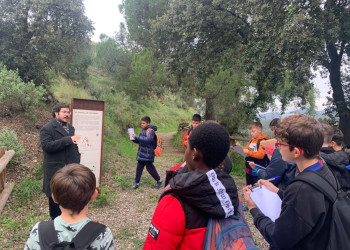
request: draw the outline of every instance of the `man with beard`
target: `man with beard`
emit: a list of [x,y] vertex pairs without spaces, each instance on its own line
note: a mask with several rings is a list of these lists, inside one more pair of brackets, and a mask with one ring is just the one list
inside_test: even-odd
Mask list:
[[52,111],[53,119],[43,127],[40,132],[40,140],[44,155],[43,166],[44,172],[43,191],[49,199],[49,207],[50,217],[54,219],[61,214],[61,211],[58,204],[54,202],[51,196],[50,181],[57,170],[70,163],[80,163],[80,155],[77,144],[81,137],[74,135],[75,131],[74,127],[68,123],[69,118],[71,113],[67,104],[59,103],[53,107],[53,113]]

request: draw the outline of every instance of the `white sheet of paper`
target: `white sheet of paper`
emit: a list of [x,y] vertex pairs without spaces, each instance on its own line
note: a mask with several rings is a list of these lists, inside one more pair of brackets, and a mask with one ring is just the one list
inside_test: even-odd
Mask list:
[[267,216],[273,221],[274,221],[280,216],[282,200],[280,198],[276,193],[272,192],[265,187],[266,186],[261,186],[261,188],[254,188],[250,195],[251,198],[259,209]]
[[238,153],[244,157],[248,156],[247,155],[247,154],[243,152],[243,147],[239,145],[232,145],[231,147],[234,151]]
[[130,136],[130,140],[134,140],[135,139],[131,136],[134,134],[135,134],[134,129],[132,128],[128,128],[128,132]]

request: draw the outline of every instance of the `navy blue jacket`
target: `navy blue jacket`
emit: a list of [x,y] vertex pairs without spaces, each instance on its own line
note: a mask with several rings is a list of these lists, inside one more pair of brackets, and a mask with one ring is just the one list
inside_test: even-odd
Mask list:
[[[149,126],[141,131],[140,135],[136,135],[134,140],[133,141],[134,143],[138,143],[139,145],[138,151],[136,159],[137,161],[154,162],[154,158],[155,154],[154,155],[153,140],[154,135],[155,137],[154,131],[157,131],[157,127],[153,125],[149,125]],[[148,136],[146,136],[146,133],[148,128],[150,128],[154,130],[149,130]]]
[[295,176],[296,164],[291,162],[287,162],[282,160],[282,157],[278,148],[277,147],[274,151],[269,164],[266,168],[267,169],[260,168],[257,170],[257,174],[260,180],[261,179],[269,179],[278,176],[282,177],[272,181],[274,185],[283,190],[285,190],[287,186],[291,183]]

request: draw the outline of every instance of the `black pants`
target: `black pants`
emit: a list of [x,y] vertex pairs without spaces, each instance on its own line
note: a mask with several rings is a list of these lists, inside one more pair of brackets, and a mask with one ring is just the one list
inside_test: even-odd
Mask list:
[[139,183],[143,172],[144,166],[146,166],[146,168],[150,175],[158,182],[160,179],[160,177],[154,165],[153,166],[153,162],[150,162],[138,161],[137,166],[136,172],[135,183]]
[[254,185],[259,180],[258,176],[254,176],[247,173],[246,174],[246,184],[249,185]]
[[61,215],[61,211],[58,204],[53,201],[52,197],[49,197],[49,210],[50,216],[52,219],[53,220],[57,217]]

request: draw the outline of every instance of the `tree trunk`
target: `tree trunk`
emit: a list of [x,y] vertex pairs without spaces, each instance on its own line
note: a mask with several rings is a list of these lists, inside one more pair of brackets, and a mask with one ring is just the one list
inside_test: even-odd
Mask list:
[[341,64],[342,56],[338,54],[336,47],[332,44],[327,44],[327,50],[330,58],[330,62],[326,65],[329,72],[330,81],[333,93],[333,98],[339,118],[339,127],[342,131],[344,135],[344,142],[349,149],[350,145],[350,111],[348,107],[345,99],[345,95],[342,87],[341,78]]
[[215,120],[215,112],[214,114],[215,101],[213,97],[208,97],[206,98],[205,115],[205,119],[208,120]]

